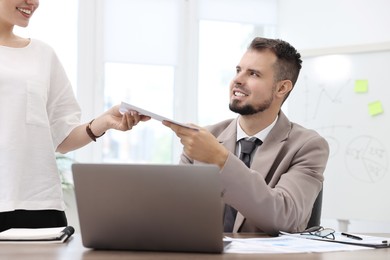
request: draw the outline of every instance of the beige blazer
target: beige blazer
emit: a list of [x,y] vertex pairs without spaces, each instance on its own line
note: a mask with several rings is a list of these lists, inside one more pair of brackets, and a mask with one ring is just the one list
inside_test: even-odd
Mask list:
[[[224,202],[231,205],[238,210],[233,232],[264,232],[275,236],[280,231],[294,232],[304,230],[309,220],[314,202],[323,185],[323,175],[329,155],[329,146],[325,139],[314,131],[305,128],[297,124],[290,122],[283,112],[279,112],[279,117],[275,125],[261,145],[256,151],[252,160],[251,167],[247,168],[243,162],[235,155],[236,139],[236,126],[238,118],[224,121],[212,126],[206,127],[230,152],[224,167],[220,172],[223,198]],[[185,164],[201,163],[191,160],[184,152],[181,156],[180,163]]]

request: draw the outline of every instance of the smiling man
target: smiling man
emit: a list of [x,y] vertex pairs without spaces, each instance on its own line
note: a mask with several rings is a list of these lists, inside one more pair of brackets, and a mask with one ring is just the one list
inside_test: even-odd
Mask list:
[[[285,114],[281,111],[281,107],[296,83],[302,63],[301,57],[295,48],[285,41],[257,37],[252,42],[236,67],[236,74],[230,85],[230,101],[229,108],[240,116],[203,128],[199,127],[198,131],[183,127],[164,121],[164,125],[170,127],[180,139],[184,147],[180,163],[185,164],[197,164],[202,163],[219,165],[223,197],[225,204],[224,232],[264,232],[275,236],[280,230],[292,232],[304,230],[307,226],[315,200],[322,188],[324,172],[329,154],[329,146],[325,139],[313,131],[289,121]],[[253,147],[247,148],[253,143]]]

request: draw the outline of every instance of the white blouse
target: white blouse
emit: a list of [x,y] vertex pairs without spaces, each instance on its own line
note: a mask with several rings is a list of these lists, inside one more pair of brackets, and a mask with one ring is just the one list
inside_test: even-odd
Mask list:
[[0,46],[0,212],[11,211],[17,209],[35,210],[50,209],[64,210],[65,206],[63,201],[61,185],[55,158],[55,151],[58,145],[63,141],[73,128],[80,124],[80,108],[76,100],[69,80],[59,60],[52,48],[43,42],[36,40],[31,40],[29,45],[23,48],[13,48]]

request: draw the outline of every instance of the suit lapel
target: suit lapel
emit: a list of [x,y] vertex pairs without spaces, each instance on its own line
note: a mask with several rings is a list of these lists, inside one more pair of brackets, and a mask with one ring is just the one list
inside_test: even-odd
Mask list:
[[237,132],[237,128],[236,128],[238,117],[233,120],[230,123],[226,128],[217,138],[218,141],[223,145],[231,152],[234,154],[235,152],[236,146]]

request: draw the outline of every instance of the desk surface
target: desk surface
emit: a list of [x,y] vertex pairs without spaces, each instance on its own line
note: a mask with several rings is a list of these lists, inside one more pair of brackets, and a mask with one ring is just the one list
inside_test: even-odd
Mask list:
[[[25,259],[38,259],[42,260],[49,259],[53,260],[58,259],[70,259],[74,260],[85,259],[108,259],[112,260],[121,259],[160,259],[164,260],[187,259],[269,259],[304,260],[308,259],[323,260],[345,260],[368,259],[372,260],[383,259],[390,259],[390,248],[370,250],[361,250],[349,252],[310,253],[284,254],[204,254],[184,253],[162,252],[145,252],[123,251],[103,251],[91,250],[83,247],[80,235],[76,234],[66,244],[38,244],[34,245],[28,244],[0,244],[0,259],[10,259],[14,260]],[[261,235],[251,234],[242,235],[240,234],[233,237],[261,237]],[[390,237],[390,234],[374,234],[379,236]]]

